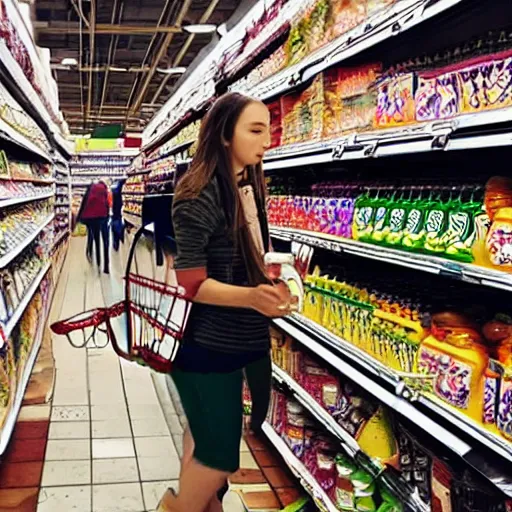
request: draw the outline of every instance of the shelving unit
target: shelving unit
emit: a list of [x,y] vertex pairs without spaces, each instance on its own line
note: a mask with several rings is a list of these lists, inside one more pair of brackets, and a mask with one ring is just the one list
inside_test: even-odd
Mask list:
[[[499,461],[489,459],[486,448],[503,458],[502,462],[510,461],[512,456],[512,448],[509,443],[481,427],[475,422],[455,411],[434,398],[420,396],[407,386],[405,376],[393,371],[354,345],[334,335],[321,326],[298,315],[284,319],[273,320],[275,325],[315,353],[329,364],[357,383],[387,406],[412,422],[430,436],[440,442],[449,450],[459,456],[508,496],[512,497],[512,475],[503,470]],[[426,407],[437,416],[432,416],[422,407],[415,407],[416,402]],[[455,429],[444,426],[446,419]]]
[[297,459],[291,450],[268,423],[265,423],[262,428],[263,432],[282,457],[286,464],[292,472],[299,480],[312,497],[321,510],[325,512],[337,512],[338,510],[320,486],[299,459]]
[[3,268],[17,256],[23,252],[25,248],[29,246],[37,237],[41,232],[49,223],[53,221],[55,215],[52,214],[44,220],[34,232],[30,235],[21,243],[14,249],[5,255],[0,258],[0,268]]
[[[448,207],[484,200],[471,187],[483,189],[491,171],[472,164],[469,154],[480,155],[478,165],[500,168],[509,160],[512,143],[512,86],[507,82],[512,58],[509,11],[490,23],[499,2],[485,7],[475,0],[409,0],[368,2],[366,16],[356,9],[362,3],[344,2],[337,13],[337,0],[325,2],[277,2],[256,5],[179,84],[171,98],[143,131],[143,149],[126,172],[124,220],[139,229],[143,216],[133,215],[152,194],[152,178],[165,166],[189,164],[198,134],[198,122],[217,98],[227,91],[241,92],[264,101],[270,107],[272,145],[262,164],[274,195],[307,199],[322,197],[316,190],[335,190],[328,199],[341,200],[342,182],[354,186],[350,201],[373,196],[375,182],[379,185],[376,197],[409,201],[439,202]],[[431,483],[429,500],[443,487],[470,476],[509,506],[512,496],[512,443],[495,420],[494,430],[447,404],[418,382],[428,378],[395,370],[355,344],[300,314],[274,321],[275,326],[337,373],[341,383],[346,379],[369,394],[368,404],[377,404],[391,416],[396,444],[408,426],[425,460],[443,459],[453,472],[453,482],[440,485],[433,471],[425,477]],[[430,322],[434,306],[414,289],[409,298],[407,278],[416,285],[423,274],[426,292],[446,276],[446,308],[453,290],[474,289],[483,294],[503,294],[503,311],[508,305],[507,293],[512,291],[512,273],[462,261],[461,252],[443,258],[425,245],[414,251],[366,242],[303,229],[277,226],[300,225],[292,213],[269,227],[274,244],[298,251],[301,245],[319,249],[314,255],[320,266],[328,267],[333,282],[357,289],[356,282],[373,298],[364,304],[377,308],[388,299],[396,317],[402,295],[378,289],[380,276],[372,275],[378,284],[371,283],[362,269],[382,265],[383,282],[388,268],[396,281],[402,278],[393,267],[402,267],[405,318],[422,327],[418,345],[437,333]],[[375,468],[376,475],[393,473],[391,466],[362,451],[357,441],[299,383],[274,363],[272,379],[288,392],[354,460]],[[268,423],[263,431],[323,511],[337,510],[325,492]],[[421,485],[411,485],[411,500],[407,500],[408,485],[391,493],[403,499],[406,510],[430,511],[430,504],[420,498]],[[405,343],[413,326],[389,321],[388,329]],[[432,167],[426,194],[415,187],[415,178],[424,183],[422,160]],[[353,228],[355,205],[349,221],[331,204],[330,221],[333,225],[344,221]],[[400,459],[397,482],[406,483],[406,461]],[[451,172],[464,181],[460,196],[455,193]],[[479,63],[488,67],[472,81],[469,77]],[[487,344],[489,362],[497,362],[496,348]],[[492,92],[485,90],[490,73],[497,78]],[[508,377],[506,372],[495,372],[498,388]],[[450,359],[474,372],[470,364],[450,354]],[[352,24],[336,37],[328,31]],[[503,391],[495,389],[494,411]],[[472,170],[470,183],[465,180],[467,173],[461,162]],[[412,185],[409,190],[400,183],[405,176]],[[475,259],[469,249],[463,261]],[[453,374],[452,385],[463,376]],[[433,185],[445,186],[441,192]]]
[[502,289],[508,291],[512,291],[512,274],[483,267],[472,264],[468,264],[431,255],[403,251],[373,244],[346,239],[330,235],[289,228],[273,227],[270,231],[272,237],[287,241],[295,241],[339,253],[343,253],[401,266],[425,272],[444,276],[474,284]]
[[[66,190],[69,204],[69,176],[68,161],[71,155],[71,144],[67,139],[66,127],[58,110],[58,98],[54,94],[55,83],[47,65],[41,61],[44,54],[34,43],[34,39],[22,16],[18,3],[12,0],[4,0],[1,7],[3,32],[0,38],[0,102],[2,107],[0,117],[0,149],[2,153],[2,176],[0,182],[7,197],[0,199],[0,205],[4,222],[9,222],[9,207],[17,206],[12,211],[22,211],[22,216],[11,219],[8,229],[15,231],[22,228],[17,223],[30,222],[37,218],[39,202],[44,201],[46,217],[36,228],[0,259],[0,264],[4,277],[12,278],[18,271],[23,275],[27,250],[36,245],[43,253],[35,251],[29,257],[40,257],[41,261],[32,269],[40,268],[30,284],[26,286],[22,297],[18,297],[17,305],[11,316],[2,327],[2,336],[0,342],[0,364],[4,365],[6,350],[14,349],[14,378],[16,385],[10,395],[7,404],[2,403],[2,412],[7,414],[0,418],[0,457],[4,454],[9,443],[44,333],[52,294],[44,295],[48,300],[44,304],[33,336],[30,347],[22,346],[29,351],[26,355],[22,352],[18,337],[22,327],[22,319],[39,290],[47,290],[46,286],[54,286],[59,275],[67,247],[61,243],[69,233],[69,225],[64,224],[69,215],[65,203],[56,206],[54,199]],[[59,262],[51,260],[56,250],[58,244]],[[55,238],[55,223],[59,223],[60,234]],[[7,293],[7,284],[2,281],[1,293]],[[7,43],[14,45],[12,54]]]

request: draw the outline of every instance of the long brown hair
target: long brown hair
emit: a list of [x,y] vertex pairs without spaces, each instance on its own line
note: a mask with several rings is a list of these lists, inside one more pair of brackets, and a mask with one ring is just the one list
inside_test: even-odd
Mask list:
[[[197,143],[197,150],[190,167],[175,186],[175,202],[196,198],[215,176],[218,182],[228,227],[232,231],[235,242],[240,249],[245,263],[250,284],[255,285],[268,282],[261,254],[259,253],[246,223],[242,205],[238,190],[238,182],[232,167],[230,153],[227,145],[233,138],[236,125],[245,108],[256,100],[238,93],[227,93],[217,100],[203,119]],[[253,187],[261,222],[265,224],[262,228],[264,241],[269,232],[266,225],[265,204],[266,189],[262,167],[260,164],[246,168],[249,180]]]

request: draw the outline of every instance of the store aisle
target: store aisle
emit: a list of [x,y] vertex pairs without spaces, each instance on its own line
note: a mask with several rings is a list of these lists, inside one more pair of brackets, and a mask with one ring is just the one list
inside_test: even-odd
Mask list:
[[[167,486],[176,485],[179,472],[179,457],[150,373],[147,369],[121,361],[110,348],[100,349],[90,344],[88,349],[77,349],[70,346],[65,338],[55,336],[53,345],[56,369],[56,382],[51,408],[51,420],[37,511],[75,510],[81,512],[133,511],[137,512],[154,510],[160,496]],[[84,239],[73,239],[60,283],[65,289],[53,306],[52,318],[64,318],[85,310],[105,305],[102,288],[108,293],[118,294],[121,285],[119,258],[114,258],[111,274],[98,276],[97,270],[86,263],[84,252]],[[62,305],[59,312],[59,298]]]

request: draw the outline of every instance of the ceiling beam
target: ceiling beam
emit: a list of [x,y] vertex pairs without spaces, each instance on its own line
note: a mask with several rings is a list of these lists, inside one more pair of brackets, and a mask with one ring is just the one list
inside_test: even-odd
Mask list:
[[[121,24],[111,24],[97,23],[95,33],[99,35],[103,34],[112,35],[152,35],[159,33],[168,35],[182,32],[181,27],[171,26],[149,26]],[[51,25],[46,22],[36,22],[34,27],[36,34],[76,35],[80,35],[80,28],[79,23],[71,22],[52,22]]]
[[[95,42],[96,20],[96,0],[90,0],[91,7],[90,15],[89,38],[89,52],[90,56],[89,61],[89,65],[94,68],[95,60]],[[87,120],[89,116],[91,108],[93,96],[93,76],[92,71],[89,71],[88,95],[87,100],[87,106],[84,118],[84,125],[87,125]]]
[[[170,3],[171,0],[165,0],[165,3],[161,11],[157,24],[158,27],[165,26],[170,24],[171,9],[169,9]],[[151,54],[154,45],[159,38],[160,34],[155,33],[151,38],[150,42],[147,47],[144,56],[142,60],[141,67],[145,67],[147,60]],[[141,77],[136,77],[133,82],[131,91],[128,100],[127,105],[130,106],[132,102],[133,97],[136,91],[139,84],[139,78]]]
[[[195,37],[195,34],[190,34],[173,61],[173,67],[179,66],[189,49]],[[213,13],[217,6],[220,0],[211,0],[209,5],[202,15],[199,21],[199,24],[207,23],[210,17]],[[159,97],[162,93],[171,75],[165,76],[156,92],[151,101],[151,103],[156,103]]]
[[[132,106],[132,112],[137,112],[143,102],[149,86],[156,72],[156,70],[162,58],[167,52],[169,46],[173,39],[174,33],[167,34],[156,55],[152,62],[150,71],[148,73],[136,99]],[[181,6],[175,21],[175,25],[179,27],[181,26],[193,0],[184,0]]]

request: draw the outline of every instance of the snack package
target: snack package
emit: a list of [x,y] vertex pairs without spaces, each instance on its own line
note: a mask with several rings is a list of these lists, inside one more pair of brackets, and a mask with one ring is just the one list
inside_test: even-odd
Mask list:
[[383,128],[399,126],[415,122],[415,96],[416,78],[413,73],[404,73],[379,80],[377,84],[377,106],[374,124],[374,128]]

